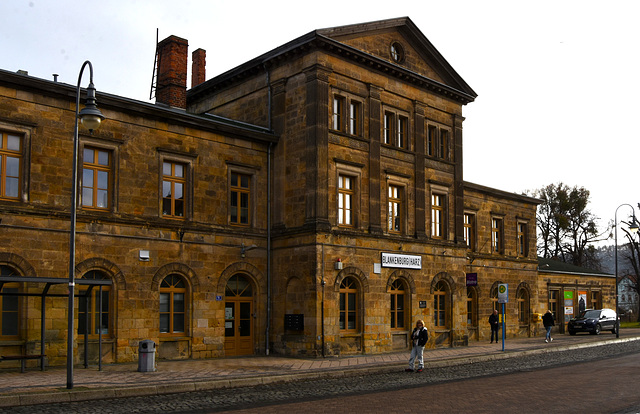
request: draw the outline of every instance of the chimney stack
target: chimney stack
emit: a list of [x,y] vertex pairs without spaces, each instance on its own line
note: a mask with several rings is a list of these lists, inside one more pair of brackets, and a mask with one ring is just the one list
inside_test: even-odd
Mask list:
[[206,78],[205,72],[206,60],[206,52],[203,48],[199,48],[192,53],[192,79],[191,88],[192,88],[204,82]]
[[186,109],[187,66],[188,54],[188,44],[187,40],[175,36],[171,36],[158,43],[158,68],[156,92],[156,102],[179,108]]

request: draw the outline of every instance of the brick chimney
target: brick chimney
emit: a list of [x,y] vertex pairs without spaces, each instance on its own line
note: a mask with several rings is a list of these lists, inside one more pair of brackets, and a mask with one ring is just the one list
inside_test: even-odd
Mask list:
[[191,88],[192,88],[204,82],[206,78],[205,74],[206,58],[206,50],[199,48],[192,53],[192,79]]
[[158,67],[156,91],[156,102],[166,104],[170,106],[186,109],[187,66],[188,54],[188,40],[175,36],[171,36],[158,43]]

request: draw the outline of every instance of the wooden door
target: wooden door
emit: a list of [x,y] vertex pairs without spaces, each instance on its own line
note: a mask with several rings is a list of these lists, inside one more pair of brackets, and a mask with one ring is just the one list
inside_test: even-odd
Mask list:
[[249,281],[242,276],[236,275],[231,278],[227,285],[225,303],[225,356],[251,355],[254,351],[253,340],[254,321],[253,312],[253,290]]

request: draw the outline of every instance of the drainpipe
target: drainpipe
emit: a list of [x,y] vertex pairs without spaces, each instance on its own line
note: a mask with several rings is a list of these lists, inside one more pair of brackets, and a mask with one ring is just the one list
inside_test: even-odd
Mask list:
[[322,277],[321,284],[322,288],[321,303],[321,334],[322,354],[322,358],[326,357],[325,352],[325,332],[324,319],[325,285],[324,273],[325,269],[324,243],[322,243],[322,259],[321,267]]
[[266,354],[268,357],[270,348],[269,345],[270,335],[271,303],[271,228],[271,149],[272,143],[269,142],[267,158],[267,174],[268,178],[267,187],[267,312],[266,335]]
[[[265,353],[268,357],[270,350],[270,325],[271,315],[271,262],[272,258],[271,243],[271,182],[272,178],[271,169],[271,149],[273,143],[269,143],[267,155],[267,265],[267,318],[265,338],[266,338]],[[272,121],[271,120],[271,95],[270,74],[265,65],[263,65],[266,73],[268,115],[268,129],[271,130]]]

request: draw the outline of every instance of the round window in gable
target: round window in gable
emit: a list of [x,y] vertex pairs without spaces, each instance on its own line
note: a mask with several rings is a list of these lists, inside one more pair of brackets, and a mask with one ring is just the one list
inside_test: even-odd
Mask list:
[[393,42],[390,47],[390,51],[393,62],[400,63],[404,60],[405,55],[404,54],[404,50],[401,44],[397,42]]

